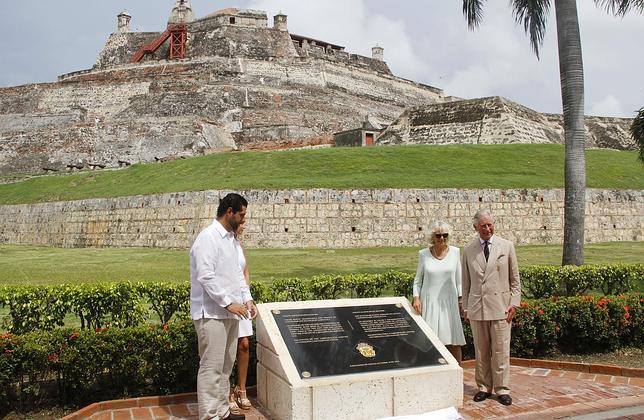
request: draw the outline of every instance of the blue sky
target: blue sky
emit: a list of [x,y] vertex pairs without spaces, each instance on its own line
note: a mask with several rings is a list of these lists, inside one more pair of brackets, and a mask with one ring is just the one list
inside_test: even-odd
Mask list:
[[[346,46],[347,51],[370,56],[371,47],[377,44],[385,48],[385,59],[396,75],[444,89],[445,94],[467,98],[500,95],[542,112],[561,113],[561,105],[554,11],[552,10],[540,61],[536,59],[522,30],[515,26],[506,1],[487,2],[484,20],[478,31],[469,31],[461,13],[460,1],[430,0],[347,0],[339,1],[305,0],[242,0],[232,1],[192,0],[193,9],[198,17],[225,7],[264,9],[272,23],[272,16],[280,11],[289,16],[289,31]],[[131,26],[133,30],[162,31],[175,0],[121,0],[99,1],[64,0],[60,1],[21,0],[6,3],[0,16],[0,23],[9,42],[0,42],[0,87],[55,81],[57,75],[91,67],[108,36],[116,27],[116,14],[125,9],[133,16]],[[644,106],[644,79],[641,75],[644,68],[644,16],[638,14],[616,19],[595,7],[591,0],[578,1],[584,58],[586,105],[586,114],[631,117],[636,109]]]

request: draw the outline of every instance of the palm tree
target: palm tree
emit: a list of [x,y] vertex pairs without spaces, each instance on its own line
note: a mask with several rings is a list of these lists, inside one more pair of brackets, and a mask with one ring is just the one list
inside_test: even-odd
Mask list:
[[[584,261],[583,250],[584,238],[585,188],[585,160],[584,149],[585,139],[584,116],[584,85],[582,53],[576,0],[554,0],[556,18],[565,139],[565,195],[564,218],[564,242],[562,264],[582,265]],[[516,24],[522,24],[530,39],[531,46],[537,57],[544,38],[547,18],[551,5],[551,0],[510,0]],[[596,4],[621,17],[631,10],[644,11],[644,0],[595,0]],[[463,0],[463,12],[471,29],[475,29],[481,21],[484,0]]]
[[639,150],[639,154],[638,157],[641,162],[644,163],[644,107],[642,107],[637,113],[631,125],[630,130],[631,134],[637,145]]

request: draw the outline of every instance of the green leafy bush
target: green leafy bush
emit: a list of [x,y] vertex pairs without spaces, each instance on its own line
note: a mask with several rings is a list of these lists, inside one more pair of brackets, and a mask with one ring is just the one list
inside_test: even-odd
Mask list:
[[301,301],[309,299],[309,291],[308,284],[297,278],[287,278],[285,279],[278,279],[273,282],[271,286],[271,290],[274,301],[282,302],[285,301]]
[[183,283],[175,283],[159,282],[157,283],[139,283],[137,286],[140,294],[145,297],[153,310],[163,324],[168,323],[172,317],[177,312],[189,312],[190,286],[189,282]]
[[[189,321],[179,321],[166,324],[123,328],[69,329],[42,330],[20,335],[5,333],[0,336],[0,417],[10,406],[30,409],[39,406],[68,404],[81,405],[97,400],[194,391],[199,360],[194,325]],[[511,352],[514,357],[538,357],[557,351],[581,353],[610,351],[622,346],[639,347],[644,346],[644,298],[639,292],[617,296],[595,297],[591,296],[559,297],[524,301],[517,311],[512,330]],[[467,343],[463,351],[466,356],[473,357],[471,330],[466,322],[464,327]],[[280,287],[293,295],[302,291],[303,282],[291,281]],[[255,355],[251,352],[250,384],[253,380]]]
[[51,329],[63,326],[65,315],[72,309],[72,292],[69,287],[63,285],[50,287],[46,286],[26,287],[16,287],[6,288],[4,292],[3,306],[7,305],[9,309],[9,318],[3,321],[3,327],[15,333],[19,334],[39,329]]
[[413,293],[413,286],[414,274],[402,272],[389,271],[382,274],[382,276],[389,286],[393,292],[394,296],[404,296],[408,298],[412,297]]
[[[71,314],[77,315],[82,329],[93,329],[107,327],[126,327],[139,325],[156,316],[162,324],[174,320],[189,319],[189,283],[139,283],[124,282],[84,285],[68,285],[24,287],[20,286],[0,287],[0,305],[8,309],[8,313],[0,322],[0,328],[19,334],[37,330],[50,330],[64,325],[65,318]],[[308,280],[299,278],[277,279],[271,285],[255,282],[251,282],[251,292],[257,302],[294,301],[313,299],[334,299],[347,296],[356,297],[377,297],[386,292],[398,296],[410,297],[412,293],[413,274],[391,271],[379,274],[319,275]],[[524,296],[531,298],[543,298],[581,294],[588,290],[600,290],[606,294],[617,294],[630,292],[644,277],[644,265],[620,265],[565,267],[540,266],[524,267],[520,269]]]
[[383,291],[387,284],[385,279],[382,275],[374,274],[353,274],[349,276],[349,281],[352,290],[357,298],[371,298],[381,296]]
[[349,277],[338,274],[327,274],[323,275],[319,275],[312,278],[308,286],[311,294],[314,298],[319,300],[326,299],[335,299],[347,295],[352,287],[352,284]]
[[[178,322],[161,326],[145,326],[133,328],[99,328],[95,330],[58,329],[51,331],[40,331],[21,335],[3,334],[0,340],[0,416],[11,406],[26,409],[55,404],[67,404],[82,405],[98,400],[146,395],[154,395],[190,391],[195,389],[197,372],[199,363],[197,351],[196,336],[192,322]],[[54,388],[55,392],[44,393],[44,384]]]
[[555,296],[575,296],[583,294],[591,290],[601,290],[605,295],[625,293],[633,290],[637,280],[644,278],[644,264],[614,264],[612,265],[552,266],[533,266],[520,268],[520,273],[523,291],[528,298],[545,298]]

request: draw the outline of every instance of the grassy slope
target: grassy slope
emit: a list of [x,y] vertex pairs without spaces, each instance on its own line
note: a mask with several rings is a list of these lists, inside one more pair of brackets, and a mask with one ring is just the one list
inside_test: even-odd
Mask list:
[[[119,249],[110,248],[98,249],[66,249],[28,246],[0,245],[0,285],[21,284],[89,283],[99,281],[121,281],[125,280],[158,281],[188,280],[188,253],[184,250],[170,250],[141,248]],[[247,254],[252,279],[271,282],[272,278],[295,277],[307,278],[322,273],[380,272],[394,270],[413,272],[416,268],[418,248],[372,248],[368,249],[248,249]],[[624,242],[620,243],[588,244],[585,249],[586,261],[590,264],[613,263],[644,263],[644,242]],[[518,246],[517,251],[520,265],[544,264],[559,265],[561,257],[561,246],[539,246]]]
[[[245,152],[220,154],[156,164],[136,165],[123,170],[113,170],[37,177],[16,183],[0,185],[0,204],[8,204],[71,200],[95,197],[107,197],[214,189],[359,188],[563,188],[563,145],[456,145],[451,146],[406,146],[363,148],[337,148],[267,152]],[[610,150],[587,150],[587,187],[614,189],[644,189],[643,167],[636,161],[636,153]]]

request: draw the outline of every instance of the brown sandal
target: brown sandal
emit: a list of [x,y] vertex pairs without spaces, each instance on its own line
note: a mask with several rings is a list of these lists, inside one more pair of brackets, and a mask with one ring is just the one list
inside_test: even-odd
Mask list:
[[252,408],[252,404],[248,398],[247,399],[247,395],[246,390],[241,390],[237,387],[235,387],[233,392],[234,392],[235,399],[238,406],[240,408],[244,410],[248,410],[248,409]]

